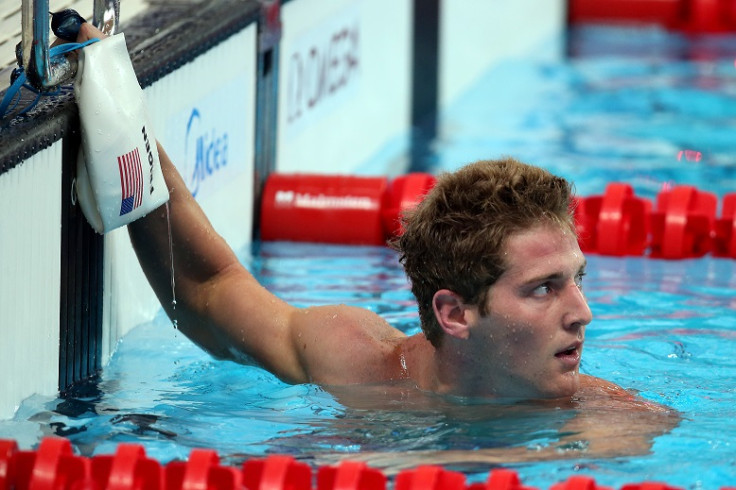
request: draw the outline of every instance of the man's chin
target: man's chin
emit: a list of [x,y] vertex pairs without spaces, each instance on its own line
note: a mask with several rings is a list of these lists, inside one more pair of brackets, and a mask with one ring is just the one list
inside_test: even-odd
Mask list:
[[570,398],[576,394],[580,387],[580,378],[579,373],[577,370],[567,373],[561,376],[561,379],[557,382],[543,390],[543,398],[548,399],[553,399]]

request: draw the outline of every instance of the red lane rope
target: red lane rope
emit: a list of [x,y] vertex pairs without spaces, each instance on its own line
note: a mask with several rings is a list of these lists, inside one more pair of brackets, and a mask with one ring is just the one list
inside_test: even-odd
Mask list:
[[658,24],[668,28],[691,33],[719,33],[736,31],[736,3],[730,0],[568,0],[568,19],[571,24],[596,22],[601,23],[645,23]]
[[[722,216],[717,217],[718,200],[715,194],[684,185],[663,189],[656,198],[656,202],[635,195],[631,184],[614,182],[608,185],[603,195],[575,198],[573,208],[581,250],[588,253],[616,256],[645,256],[655,258],[680,259],[709,255],[736,258],[736,193],[724,195]],[[415,206],[436,182],[431,174],[411,173],[390,181],[387,177],[367,177],[295,174],[274,174],[267,179],[261,205],[261,239],[265,241],[280,240],[372,245],[386,244],[386,240],[401,233],[399,217],[402,212]]]
[[[523,485],[517,473],[507,469],[492,469],[484,482],[467,483],[464,473],[448,470],[436,465],[423,465],[399,472],[391,486],[386,475],[362,462],[344,461],[336,465],[319,467],[315,472],[306,464],[284,455],[274,455],[246,460],[240,468],[222,466],[215,451],[207,449],[192,449],[188,461],[174,461],[164,465],[146,456],[143,446],[129,443],[119,444],[114,455],[100,455],[89,458],[75,455],[69,440],[56,437],[43,438],[37,451],[21,451],[14,440],[0,440],[0,490],[276,490],[385,490],[391,487],[396,490],[538,490]],[[592,477],[578,475],[550,486],[549,490],[614,490],[597,484]],[[619,490],[684,490],[661,482],[646,481],[641,483],[623,485]],[[721,487],[721,490],[736,490],[736,487]]]

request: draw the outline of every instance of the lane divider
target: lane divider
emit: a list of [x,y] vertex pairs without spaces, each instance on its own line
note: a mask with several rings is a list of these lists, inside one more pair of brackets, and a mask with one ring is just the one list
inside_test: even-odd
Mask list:
[[612,183],[607,186],[604,195],[576,199],[575,218],[581,248],[584,252],[616,256],[647,256],[652,258],[677,259],[700,257],[709,254],[720,257],[736,258],[736,193],[724,195],[722,217],[716,218],[718,200],[715,194],[698,190],[694,186],[681,185],[662,190],[657,196],[654,204],[647,199],[635,196],[630,185],[622,183]]
[[673,258],[683,258],[703,256],[711,250],[713,228],[717,205],[717,197],[711,193],[701,192],[691,186],[679,186],[667,191],[661,192],[657,197],[657,210],[652,213],[651,244],[651,253],[652,257]]
[[716,220],[715,224],[714,237],[713,252],[715,256],[736,258],[736,193],[724,195],[723,204],[722,216]]
[[[397,490],[539,490],[534,487],[523,486],[516,471],[500,468],[491,470],[485,481],[468,483],[463,473],[444,469],[437,465],[420,465],[415,468],[400,471],[392,482],[380,470],[369,467],[363,462],[345,461],[333,466],[321,466],[314,472],[307,464],[285,455],[274,455],[246,460],[240,468],[220,465],[220,458],[213,449],[193,449],[187,461],[172,461],[165,465],[147,457],[143,445],[120,443],[113,455],[99,455],[88,458],[74,454],[70,440],[57,437],[43,438],[37,451],[19,450],[15,440],[0,440],[0,490],[386,490],[390,488]],[[551,484],[549,490],[613,490],[612,488],[598,485],[592,477],[575,475],[562,482]],[[685,490],[661,482],[647,481],[640,483],[622,485],[621,490]],[[736,487],[721,487],[721,490],[736,490]]]
[[736,31],[736,4],[730,0],[568,0],[568,19],[571,24],[596,22],[643,23],[653,23],[691,33],[719,33]]
[[649,221],[652,205],[648,200],[636,197],[630,184],[613,183],[608,185],[604,195],[585,198],[576,198],[574,206],[577,230],[581,251],[606,255],[642,255],[648,246]]
[[328,243],[383,245],[388,237],[400,231],[398,218],[401,211],[415,205],[435,183],[435,179],[431,174],[413,173],[398,177],[391,181],[386,177],[304,174],[272,174],[266,179],[261,204],[261,239],[267,241],[273,240],[310,241]]
[[[646,256],[654,258],[677,259],[699,257],[709,254],[720,257],[736,258],[736,193],[724,195],[722,216],[717,217],[718,199],[716,195],[687,185],[676,186],[662,190],[654,202],[635,195],[632,185],[615,182],[608,184],[603,195],[574,198],[574,214],[581,249],[587,253],[615,256]],[[411,173],[395,178],[305,174],[273,174],[266,180],[261,205],[261,239],[265,241],[281,240],[364,245],[384,245],[386,240],[401,233],[399,215],[416,205],[436,182],[435,176],[423,173]]]

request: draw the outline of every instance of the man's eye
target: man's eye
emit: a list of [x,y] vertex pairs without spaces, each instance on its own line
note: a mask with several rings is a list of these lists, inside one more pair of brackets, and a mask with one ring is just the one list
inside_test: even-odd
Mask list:
[[578,288],[581,289],[583,288],[583,277],[587,274],[584,272],[580,272],[575,278],[575,282]]
[[532,296],[540,297],[545,296],[551,293],[552,289],[549,283],[545,283],[543,284],[538,286],[532,290]]

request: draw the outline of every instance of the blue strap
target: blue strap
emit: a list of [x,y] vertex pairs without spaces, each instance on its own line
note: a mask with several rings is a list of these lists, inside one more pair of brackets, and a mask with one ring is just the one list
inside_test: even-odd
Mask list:
[[[5,117],[9,108],[11,112],[15,109],[21,99],[20,94],[21,86],[37,94],[36,98],[18,114],[23,114],[31,110],[38,102],[43,95],[51,96],[60,94],[63,91],[59,90],[51,92],[42,92],[38,90],[26,83],[27,78],[24,69],[20,67],[18,76],[6,92],[0,105],[0,119]],[[82,43],[67,43],[58,45],[50,48],[49,53],[50,58],[62,55],[99,41],[96,37]]]
[[4,117],[8,108],[8,107],[16,96],[17,94],[18,99],[11,109],[11,110],[15,108],[20,99],[20,94],[19,92],[21,85],[22,87],[26,80],[26,75],[22,71],[13,83],[6,92],[0,105],[0,118]]

